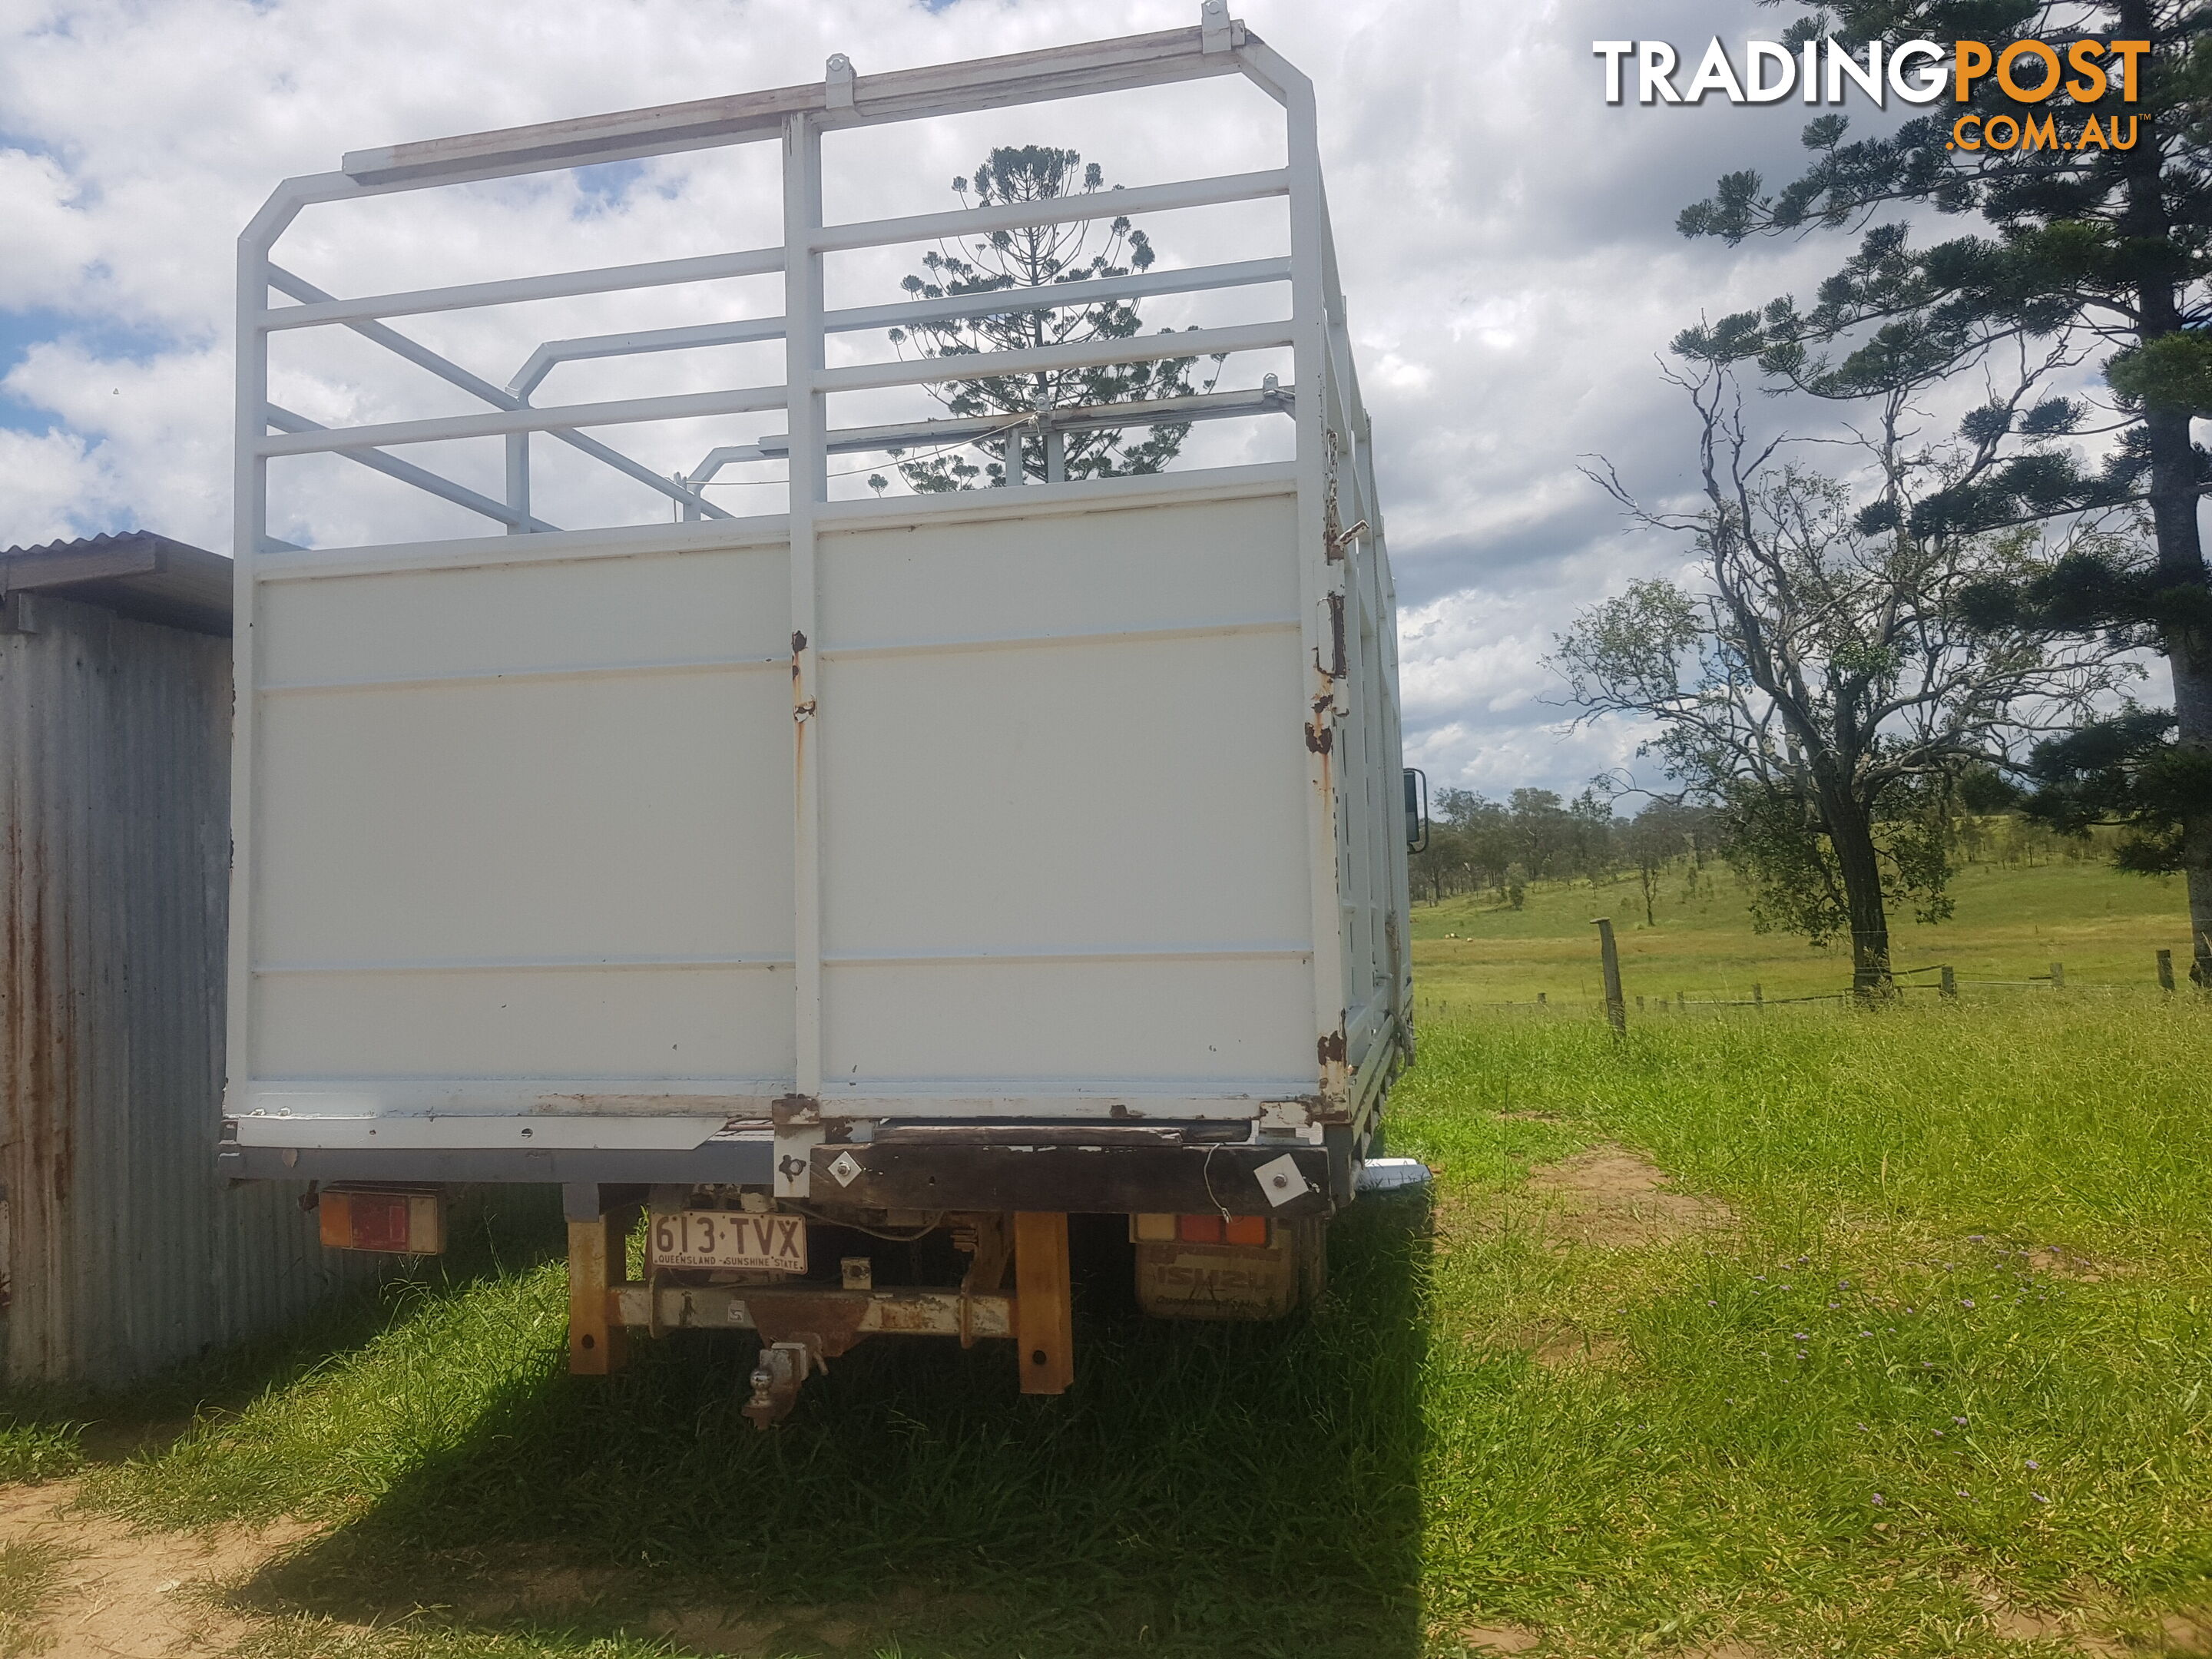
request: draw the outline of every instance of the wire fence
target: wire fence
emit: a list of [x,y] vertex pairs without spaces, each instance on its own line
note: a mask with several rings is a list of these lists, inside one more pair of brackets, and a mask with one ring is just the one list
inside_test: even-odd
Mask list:
[[[1889,985],[1878,994],[1852,989],[1780,996],[1767,996],[1762,984],[1753,983],[1749,997],[1733,994],[1694,995],[1686,990],[1622,998],[1622,1015],[1682,1014],[1717,1009],[1752,1009],[1828,1003],[1850,1006],[1882,996],[1923,994],[1954,1000],[1972,993],[2040,990],[2054,994],[2107,995],[2147,993],[2154,988],[2162,994],[2175,994],[2177,984],[2170,951],[2156,951],[2154,977],[2131,982],[2069,980],[2063,961],[2051,961],[2046,972],[2020,978],[1970,978],[1960,975],[1952,963],[1893,970]],[[1592,996],[1553,997],[1540,991],[1532,999],[1490,1000],[1424,992],[1421,1001],[1429,1008],[1443,1014],[1479,1010],[1523,1010],[1545,1012],[1611,1011],[1606,998]]]

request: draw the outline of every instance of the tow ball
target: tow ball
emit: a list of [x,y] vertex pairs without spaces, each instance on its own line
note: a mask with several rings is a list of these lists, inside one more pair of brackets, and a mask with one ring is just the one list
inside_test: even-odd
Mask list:
[[741,1411],[762,1431],[787,1415],[795,1405],[799,1389],[810,1374],[827,1371],[827,1362],[811,1345],[802,1341],[777,1341],[762,1347],[750,1377],[751,1395]]

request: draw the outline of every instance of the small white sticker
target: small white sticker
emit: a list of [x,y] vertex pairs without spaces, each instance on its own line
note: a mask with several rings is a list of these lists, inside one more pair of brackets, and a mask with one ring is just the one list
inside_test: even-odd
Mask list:
[[1310,1185],[1301,1172],[1295,1158],[1288,1152],[1257,1167],[1254,1173],[1272,1206],[1278,1207],[1311,1191]]
[[848,1187],[863,1171],[861,1166],[848,1151],[842,1153],[828,1165],[828,1170],[839,1182],[842,1187]]

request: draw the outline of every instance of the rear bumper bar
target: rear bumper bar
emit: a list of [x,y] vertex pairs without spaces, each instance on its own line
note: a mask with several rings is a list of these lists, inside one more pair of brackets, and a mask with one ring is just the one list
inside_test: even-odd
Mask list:
[[[1004,1144],[914,1145],[898,1141],[822,1145],[811,1149],[811,1201],[826,1206],[922,1211],[1227,1213],[1293,1219],[1328,1214],[1352,1200],[1354,1177],[1349,1132],[1332,1128],[1320,1146],[1306,1143],[1121,1146],[1019,1145],[1020,1127],[1006,1126]],[[689,1149],[400,1149],[280,1147],[222,1143],[218,1171],[234,1179],[586,1185],[723,1184],[768,1188],[773,1182],[773,1139],[763,1133],[714,1139]]]
[[1126,1213],[1152,1212],[1274,1216],[1286,1220],[1329,1213],[1352,1196],[1349,1137],[1327,1143],[1151,1146],[859,1144],[819,1146],[811,1152],[813,1202],[884,1209]]

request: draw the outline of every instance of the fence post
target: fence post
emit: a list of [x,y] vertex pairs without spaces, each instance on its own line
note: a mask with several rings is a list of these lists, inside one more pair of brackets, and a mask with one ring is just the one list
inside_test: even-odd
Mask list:
[[1678,990],[1677,996],[1677,1010],[1683,1012],[1686,1012],[1686,992]]
[[1644,1011],[1645,1004],[1645,1000],[1644,995],[1640,994],[1635,999],[1638,1010],[1640,1013]]
[[1763,988],[1761,983],[1754,982],[1752,987],[1752,999],[1754,1007],[1759,1012],[1763,1012],[1764,1005]]
[[1539,991],[1536,1000],[1539,1005],[1544,1005],[1547,1003],[1547,993]]
[[2161,948],[2156,953],[2158,982],[2162,992],[2172,993],[2176,989],[2172,959],[2172,951]]
[[2064,987],[2064,973],[2062,963],[2055,961],[2050,964],[2050,978],[2055,990],[2063,990]]
[[1952,965],[1945,964],[1940,968],[1940,994],[1943,998],[1954,999],[1958,995],[1954,970]]
[[1598,918],[1594,922],[1599,932],[1607,1018],[1616,1038],[1626,1037],[1626,1010],[1615,936],[1610,918]]

